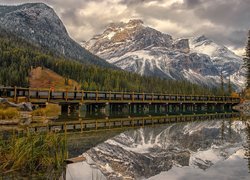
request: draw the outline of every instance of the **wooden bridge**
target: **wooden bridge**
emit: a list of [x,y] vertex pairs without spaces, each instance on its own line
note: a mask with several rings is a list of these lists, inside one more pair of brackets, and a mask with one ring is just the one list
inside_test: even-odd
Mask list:
[[239,98],[228,96],[222,96],[200,95],[184,95],[178,94],[180,95],[157,93],[143,93],[125,92],[121,92],[89,91],[78,90],[74,91],[60,90],[53,91],[50,89],[38,89],[28,88],[6,87],[0,87],[0,97],[12,98],[16,103],[20,97],[26,97],[27,101],[35,103],[43,102],[64,103],[68,102],[69,103],[99,103],[97,102],[104,103],[122,103],[120,102],[127,103],[131,102],[142,103],[146,102],[149,103],[174,103],[178,102],[193,103],[225,103],[236,104],[240,102]]
[[[106,130],[123,129],[136,128],[148,126],[155,126],[165,124],[182,122],[199,121],[205,121],[219,119],[236,119],[240,117],[240,114],[235,112],[228,113],[220,113],[200,114],[178,115],[152,116],[136,117],[117,118],[107,119],[81,119],[73,121],[51,122],[47,124],[42,123],[38,123],[32,124],[23,128],[19,127],[17,131],[24,132],[46,132],[50,131],[57,132],[73,132],[77,131],[80,132],[99,131]],[[15,128],[10,131],[17,130]]]
[[71,109],[72,110],[79,109],[79,105],[84,105],[84,110],[94,112],[101,110],[108,111],[124,111],[124,109],[130,112],[135,111],[140,112],[146,109],[156,111],[165,111],[167,112],[171,110],[175,111],[178,110],[187,110],[194,111],[197,109],[209,109],[213,110],[218,109],[222,110],[227,109],[231,109],[232,106],[240,103],[240,99],[235,97],[227,96],[196,95],[167,94],[159,93],[147,93],[125,92],[88,91],[80,90],[71,91],[63,90],[39,89],[30,88],[8,87],[0,87],[0,97],[12,99],[14,102],[18,102],[20,98],[25,98],[25,100],[34,104],[39,104],[44,105],[47,103],[56,103],[62,106],[62,112],[67,112]]

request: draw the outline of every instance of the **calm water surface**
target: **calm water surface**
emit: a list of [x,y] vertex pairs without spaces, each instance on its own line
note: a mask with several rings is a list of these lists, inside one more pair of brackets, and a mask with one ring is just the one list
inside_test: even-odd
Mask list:
[[87,158],[86,162],[77,163],[69,165],[66,170],[66,175],[67,179],[126,179],[147,179],[154,180],[177,179],[242,179],[250,179],[250,162],[249,158],[250,152],[250,120],[241,121],[239,118],[234,119],[215,119],[206,121],[179,123],[134,129],[128,130],[124,132],[122,130],[114,131],[102,132],[71,137],[69,148],[71,156],[74,156],[82,154]]

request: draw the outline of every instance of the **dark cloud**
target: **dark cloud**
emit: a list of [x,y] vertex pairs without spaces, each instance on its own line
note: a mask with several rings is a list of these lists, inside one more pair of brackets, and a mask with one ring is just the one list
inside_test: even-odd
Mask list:
[[192,8],[198,6],[202,3],[202,0],[184,0],[184,3],[188,8]]
[[230,32],[229,36],[224,38],[228,38],[228,42],[229,40],[228,44],[232,43],[231,42],[237,47],[241,47],[243,42],[243,46],[245,42],[246,44],[247,39],[247,31],[241,30],[237,30],[235,31]]
[[183,36],[197,36],[203,34],[222,44],[229,46],[235,49],[244,48],[248,30],[250,27],[250,0],[167,0],[64,0],[66,1],[58,0],[0,0],[0,4],[18,4],[28,2],[44,2],[53,7],[66,26],[71,36],[78,41],[85,39],[86,40],[90,38],[95,34],[101,33],[108,24],[112,22],[127,21],[133,18],[141,18],[145,23],[145,24],[176,37]]
[[199,8],[195,9],[194,12],[196,15],[203,19],[207,19],[214,23],[219,24],[226,26],[236,27],[243,28],[249,28],[250,26],[250,0],[214,0],[213,3],[205,3]]

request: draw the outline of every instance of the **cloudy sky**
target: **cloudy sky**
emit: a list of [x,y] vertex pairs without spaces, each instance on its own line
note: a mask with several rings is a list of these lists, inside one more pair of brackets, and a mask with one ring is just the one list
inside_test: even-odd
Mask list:
[[19,4],[27,2],[43,2],[53,7],[64,23],[69,33],[76,41],[87,40],[91,38],[95,34],[101,33],[107,25],[112,22],[118,22],[122,21],[126,22],[130,19],[138,18],[143,20],[144,24],[152,27],[158,30],[169,34],[175,37],[185,37],[201,35],[203,34],[219,43],[227,46],[238,54],[242,54],[246,43],[247,33],[250,28],[250,0],[0,0],[0,4]]

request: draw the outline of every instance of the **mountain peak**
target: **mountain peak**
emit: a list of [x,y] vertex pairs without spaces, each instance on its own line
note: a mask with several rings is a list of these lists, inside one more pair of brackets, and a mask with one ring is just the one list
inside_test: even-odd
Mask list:
[[[154,29],[144,25],[142,20],[138,19],[133,19],[125,23],[123,22],[110,24],[104,31],[102,34],[96,35],[86,43],[82,43],[83,46],[91,52],[105,59],[109,58],[113,55],[116,56],[120,56],[124,55],[127,51],[134,51],[142,49],[146,49],[150,47],[161,47],[168,48],[172,47],[173,40],[171,36],[160,32]],[[116,51],[116,53],[113,52]]]
[[217,86],[220,81],[220,75],[219,73],[222,69],[225,77],[232,76],[232,83],[235,85],[240,86],[236,79],[242,79],[242,72],[237,76],[234,74],[239,71],[242,64],[242,60],[236,56],[223,46],[219,45],[215,42],[204,35],[199,36],[191,39],[183,38],[174,39],[169,35],[156,30],[143,24],[142,20],[135,19],[125,23],[121,23],[114,28],[107,29],[101,34],[95,36],[87,42],[82,44],[84,47],[94,54],[104,59],[122,69],[138,73],[142,75],[152,75],[171,79],[182,80],[187,80],[193,83],[201,84],[209,86]]
[[128,28],[137,27],[144,24],[144,22],[142,20],[138,19],[133,19],[129,20],[126,24],[125,22],[111,23],[108,25],[107,29],[111,29],[122,28]]
[[127,23],[127,25],[137,26],[135,25],[141,25],[145,23],[140,19],[132,19],[128,21],[130,22]]
[[200,42],[204,41],[209,40],[205,35],[201,35],[199,36],[195,38],[194,37],[194,41],[198,43],[199,42]]
[[12,6],[0,6],[0,27],[6,29],[12,33],[17,35],[25,39],[30,42],[52,51],[56,54],[65,56],[66,58],[78,60],[85,63],[95,64],[102,65],[106,67],[113,67],[108,63],[90,53],[83,48],[73,40],[69,36],[65,27],[63,23],[52,8],[47,5],[43,3],[27,3],[22,5]]
[[[0,7],[0,24],[13,31],[20,31],[18,30],[24,31],[24,29],[28,28],[28,32],[34,35],[33,31],[38,30],[43,32],[41,33],[51,33],[56,30],[59,31],[56,33],[67,34],[66,28],[64,26],[62,22],[53,9],[47,5],[43,3],[25,3],[27,4],[23,4],[15,6],[7,6],[3,7],[2,6],[3,10],[2,12]],[[12,19],[14,18],[15,20]]]
[[40,2],[36,2],[38,3],[27,3],[20,5],[22,6],[33,7],[36,6],[34,7],[45,8],[51,8],[49,6],[44,3]]

